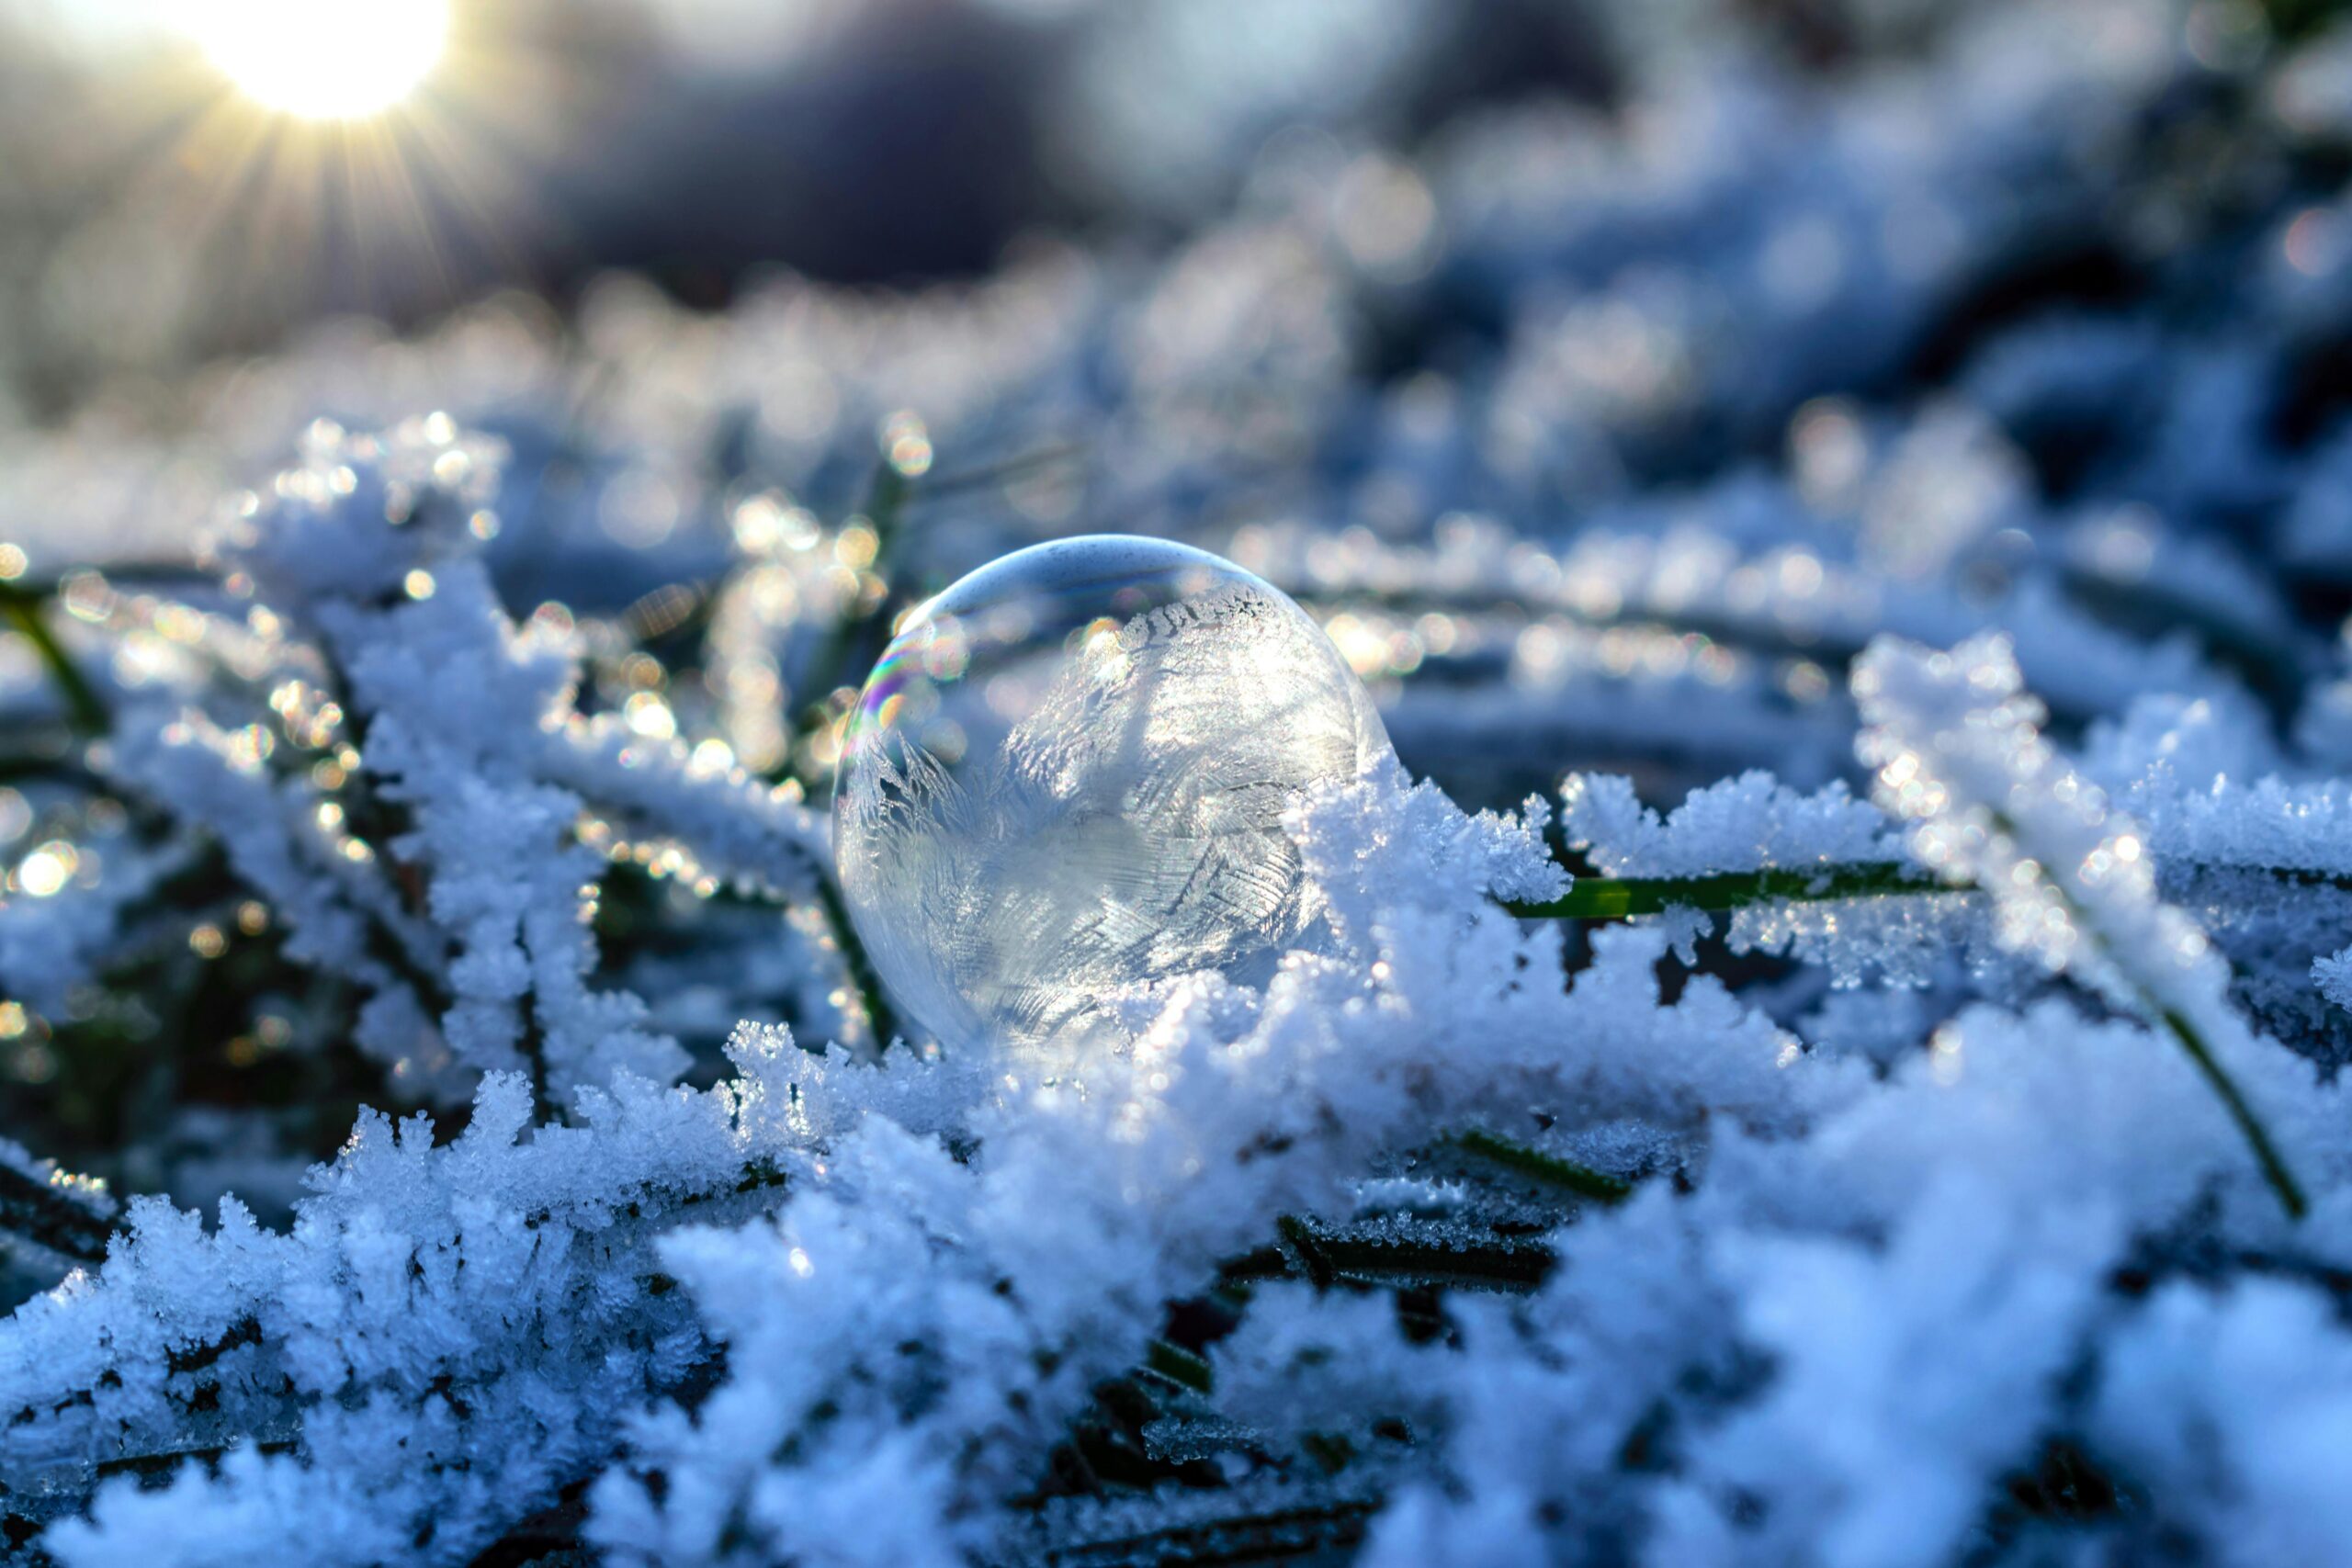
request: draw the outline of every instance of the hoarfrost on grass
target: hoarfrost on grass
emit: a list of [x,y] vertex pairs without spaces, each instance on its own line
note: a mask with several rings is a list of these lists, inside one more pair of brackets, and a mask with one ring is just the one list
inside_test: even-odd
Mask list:
[[[400,342],[321,335],[240,372],[238,398],[141,435],[102,408],[57,431],[0,431],[0,518],[28,552],[21,587],[111,720],[92,746],[68,686],[12,642],[0,696],[37,748],[0,788],[0,1074],[53,1109],[104,1063],[229,1062],[268,1091],[214,1104],[133,1074],[119,1143],[0,1148],[0,1228],[16,1309],[0,1325],[0,1476],[8,1532],[66,1562],[464,1561],[527,1544],[549,1509],[617,1562],[950,1562],[1213,1535],[1363,1549],[1367,1562],[2002,1562],[2194,1550],[2245,1562],[2328,1557],[2346,1533],[2332,1472],[2352,1413],[2340,1286],[2352,1258],[2352,1154],[2335,1070],[2352,1055],[2348,647],[2325,605],[2352,572],[2344,412],[2327,379],[2349,320],[2337,33],[2245,42],[2215,7],[1832,6],[1852,67],[1821,76],[1772,51],[1756,9],[1696,1],[1608,17],[1623,107],[1520,106],[1464,117],[1416,154],[1309,138],[1157,262],[1043,249],[967,288],[870,295],[781,278],[703,318],[627,279],[592,288],[572,333],[509,300]],[[824,823],[803,802],[838,751],[839,649],[1002,550],[1082,525],[1137,527],[1223,552],[1296,599],[1368,688],[1419,784],[1385,766],[1296,804],[1282,827],[1330,938],[1239,983],[1168,973],[1107,1010],[1114,1048],[1060,1064],[876,1038],[826,901]],[[1518,920],[1499,904],[1570,897],[1577,871],[1736,902],[1609,923]],[[209,577],[147,559],[321,408],[289,469],[227,507]],[[268,1099],[377,1103],[278,1224],[267,1195],[331,1141]],[[2310,1201],[2290,1223],[2249,1121]],[[125,1207],[44,1156],[116,1175]],[[166,1199],[232,1187],[209,1221]]]

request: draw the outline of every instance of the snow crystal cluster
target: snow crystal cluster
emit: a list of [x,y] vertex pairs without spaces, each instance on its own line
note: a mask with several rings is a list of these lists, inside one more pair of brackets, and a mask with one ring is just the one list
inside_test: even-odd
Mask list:
[[[0,1561],[63,1564],[1174,1562],[1976,1564],[2336,1561],[2352,1529],[2337,1473],[2352,1421],[2352,642],[2346,38],[2228,1],[1825,5],[1842,57],[1810,64],[1747,7],[1681,1],[1596,11],[1615,101],[1486,107],[1403,150],[1332,133],[1277,139],[1169,254],[1037,249],[975,285],[891,296],[781,280],[710,316],[616,280],[568,322],[503,301],[401,341],[327,335],[241,371],[237,400],[144,438],[101,421],[0,442],[1,718]],[[858,943],[823,808],[868,670],[929,595],[1015,547],[1112,527],[1216,550],[1295,599],[1377,702],[1351,770],[1251,807],[1315,931],[1258,972],[1138,969],[1058,1055],[986,1024],[936,1041]],[[1101,7],[1102,36],[1150,59],[1169,7]],[[1191,706],[1185,742],[1213,751],[1230,714]]]

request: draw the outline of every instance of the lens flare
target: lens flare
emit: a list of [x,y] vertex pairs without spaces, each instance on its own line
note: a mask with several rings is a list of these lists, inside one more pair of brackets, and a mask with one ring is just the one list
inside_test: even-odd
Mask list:
[[196,35],[213,62],[243,93],[269,108],[308,119],[357,119],[380,112],[403,99],[438,62],[447,41],[449,21],[448,0],[209,0],[195,7],[191,18]]

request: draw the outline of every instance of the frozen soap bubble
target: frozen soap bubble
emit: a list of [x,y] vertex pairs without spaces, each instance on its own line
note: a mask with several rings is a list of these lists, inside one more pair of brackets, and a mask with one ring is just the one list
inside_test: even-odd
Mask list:
[[1162,540],[1099,535],[1023,548],[966,577],[909,615],[873,672],[852,718],[834,802],[839,880],[859,936],[890,993],[950,1045],[1038,1043],[1090,1025],[1118,991],[1200,969],[1262,985],[1284,951],[1315,935],[1321,906],[1278,818],[1295,792],[1323,781],[1354,779],[1390,750],[1366,692],[1322,630],[1282,592],[1215,555]]

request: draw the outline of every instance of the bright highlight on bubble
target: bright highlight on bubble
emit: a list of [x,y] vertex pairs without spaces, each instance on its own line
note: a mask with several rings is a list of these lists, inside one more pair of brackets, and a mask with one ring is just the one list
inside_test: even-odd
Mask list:
[[448,0],[201,0],[191,8],[191,28],[213,62],[243,93],[267,107],[307,119],[355,119],[379,112],[402,100],[436,64],[446,46],[449,24]]
[[1023,549],[967,576],[910,615],[872,673],[852,718],[835,802],[836,852],[844,898],[876,969],[898,1000],[950,1045],[1077,1041],[1120,995],[1147,983],[1204,970],[1262,985],[1285,950],[1314,943],[1323,910],[1279,818],[1298,790],[1357,777],[1389,753],[1387,738],[1364,690],[1323,630],[1281,592],[1220,558],[1166,541],[1102,535]]

